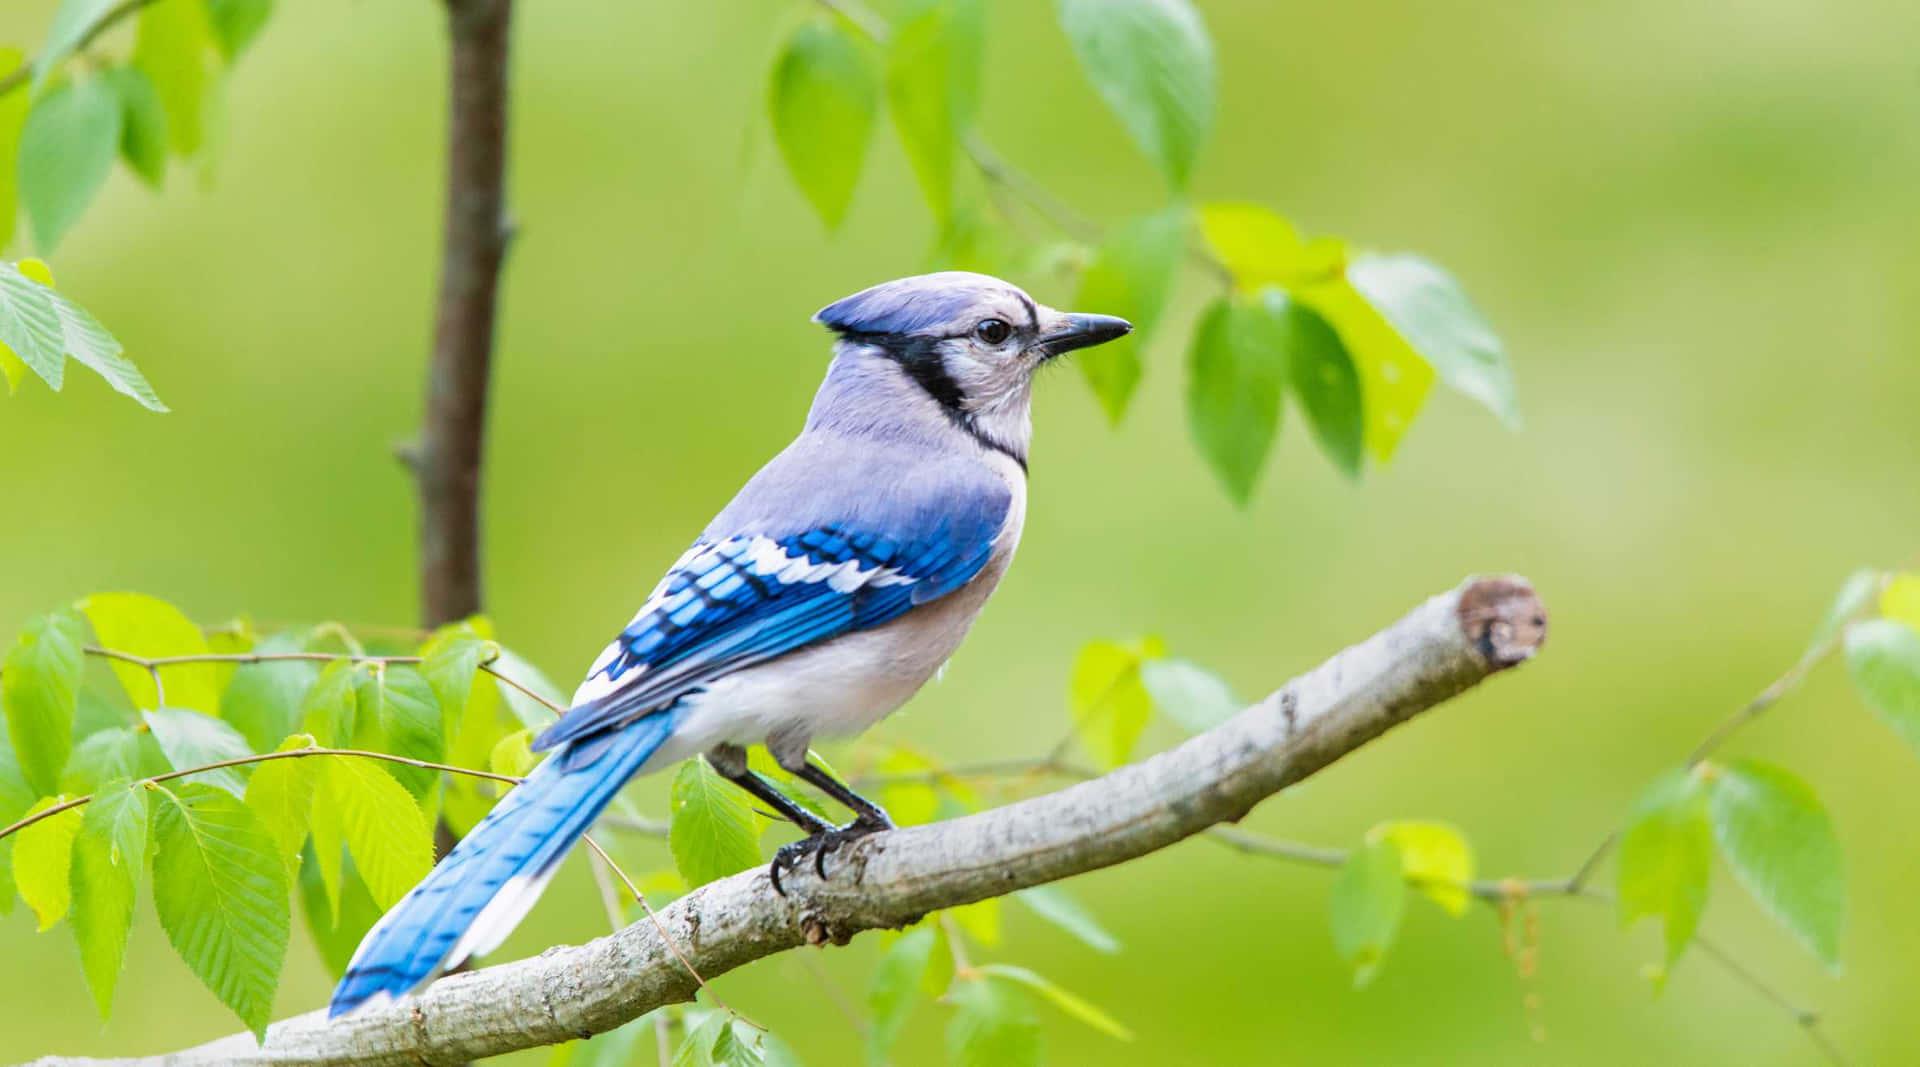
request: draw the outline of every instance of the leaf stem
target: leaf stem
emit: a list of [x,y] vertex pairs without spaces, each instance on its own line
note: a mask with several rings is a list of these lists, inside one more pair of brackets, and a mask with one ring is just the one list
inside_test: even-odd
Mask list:
[[[156,0],[123,0],[120,4],[106,12],[74,45],[72,52],[77,54],[86,50],[100,36],[112,27]],[[31,80],[33,67],[38,57],[30,57],[13,70],[0,78],[0,97],[5,95],[27,84]]]

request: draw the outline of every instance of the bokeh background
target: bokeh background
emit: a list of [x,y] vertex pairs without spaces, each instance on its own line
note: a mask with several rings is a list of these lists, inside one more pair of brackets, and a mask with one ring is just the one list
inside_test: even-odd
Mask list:
[[[947,677],[881,730],[954,759],[1036,753],[1064,730],[1066,669],[1083,639],[1155,632],[1255,696],[1472,571],[1517,570],[1535,579],[1554,615],[1543,659],[1392,735],[1251,816],[1256,829],[1341,846],[1384,817],[1441,817],[1467,831],[1487,873],[1564,874],[1618,817],[1638,787],[1792,661],[1849,568],[1906,561],[1920,542],[1920,7],[1901,0],[1767,0],[1721,5],[1205,1],[1222,68],[1221,114],[1195,183],[1197,197],[1265,200],[1310,230],[1425,253],[1453,270],[1510,345],[1528,426],[1516,436],[1465,400],[1438,393],[1391,466],[1345,485],[1294,420],[1249,510],[1231,508],[1188,442],[1181,415],[1182,339],[1210,284],[1190,276],[1150,350],[1142,397],[1116,432],[1072,373],[1044,382],[1023,558]],[[0,621],[104,588],[151,591],[204,616],[410,622],[415,613],[410,488],[391,451],[416,426],[436,258],[444,47],[436,4],[286,2],[233,81],[222,159],[210,184],[177,168],[159,197],[120,175],[54,259],[63,287],[110,323],[175,412],[154,417],[80,373],[62,396],[31,385],[0,409]],[[512,192],[523,230],[508,271],[487,484],[488,598],[502,635],[558,678],[570,681],[732,489],[794,432],[828,353],[809,312],[859,286],[928,267],[933,235],[898,147],[882,133],[843,233],[826,235],[781,170],[761,118],[766,63],[804,3],[632,4],[552,1],[519,11]],[[1139,1034],[1123,1045],[1050,1013],[1045,1032],[1053,1063],[1814,1063],[1816,1053],[1784,1012],[1691,953],[1657,1000],[1639,972],[1656,954],[1651,928],[1624,935],[1605,906],[1544,902],[1538,977],[1520,981],[1484,908],[1457,922],[1419,900],[1375,985],[1354,992],[1325,931],[1326,872],[1240,856],[1201,840],[1070,885],[1126,944],[1108,960],[1015,908],[999,957],[1030,965],[1114,1012]],[[1705,930],[1794,997],[1822,1010],[1834,1036],[1860,1063],[1914,1061],[1920,761],[1859,707],[1832,663],[1735,746],[1789,764],[1819,787],[1842,830],[1850,887],[1845,974],[1831,977],[1718,873]],[[36,936],[24,908],[0,923],[0,1057],[158,1052],[237,1029],[167,947],[144,902],[112,1023],[96,1020],[67,930]],[[1089,213],[1112,219],[1158,203],[1159,181],[1082,80],[1045,4],[993,4],[984,128],[1008,154]],[[781,957],[721,980],[724,995],[821,1065],[857,1062],[858,1040],[802,961]],[[506,951],[522,953],[604,932],[584,867],[572,867]],[[321,1005],[329,980],[299,930],[278,1000],[282,1015]],[[818,957],[835,984],[860,997],[876,950],[868,937]],[[0,10],[0,40],[36,45],[55,2],[15,0]],[[940,1062],[942,1010],[921,1009],[900,1048],[903,1065]],[[665,778],[638,793],[663,811]]]

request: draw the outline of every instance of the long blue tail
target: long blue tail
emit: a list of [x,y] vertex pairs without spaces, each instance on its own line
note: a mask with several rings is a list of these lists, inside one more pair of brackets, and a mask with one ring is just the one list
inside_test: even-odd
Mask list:
[[553,753],[522,784],[512,789],[454,850],[378,922],[361,942],[332,998],[329,1015],[335,1018],[373,1000],[402,997],[465,959],[497,947],[526,914],[569,850],[615,795],[671,734],[672,714],[659,712],[605,736],[582,738]]

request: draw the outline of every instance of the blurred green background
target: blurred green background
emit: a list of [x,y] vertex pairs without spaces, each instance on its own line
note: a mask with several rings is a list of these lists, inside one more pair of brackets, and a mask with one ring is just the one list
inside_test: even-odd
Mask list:
[[[1249,512],[1234,511],[1189,444],[1181,416],[1182,339],[1211,282],[1190,276],[1151,348],[1141,401],[1116,433],[1070,372],[1043,383],[1023,557],[949,675],[880,730],[953,759],[1034,754],[1065,729],[1065,673],[1081,640],[1154,631],[1255,696],[1472,571],[1516,570],[1534,579],[1554,614],[1544,658],[1369,748],[1248,820],[1261,831],[1343,846],[1383,817],[1441,817],[1468,831],[1487,874],[1564,874],[1621,814],[1636,789],[1795,658],[1836,585],[1854,565],[1907,560],[1920,540],[1920,7],[1898,0],[1766,0],[1724,5],[1204,1],[1222,67],[1222,110],[1195,195],[1269,202],[1310,230],[1428,254],[1458,276],[1510,345],[1528,428],[1513,436],[1471,403],[1438,392],[1393,465],[1347,486],[1292,424]],[[0,407],[0,621],[104,588],[151,591],[201,616],[410,622],[414,615],[411,491],[391,451],[416,426],[436,255],[444,46],[436,4],[286,2],[233,80],[221,162],[211,185],[177,168],[157,199],[121,173],[53,260],[63,286],[111,325],[175,411],[154,417],[83,374],[59,397],[33,384]],[[880,137],[844,233],[827,236],[781,170],[761,118],[765,66],[802,2],[627,3],[525,3],[515,57],[513,196],[522,231],[508,270],[487,487],[488,599],[505,639],[569,684],[713,510],[795,430],[828,354],[812,310],[870,282],[927,268],[933,235],[891,131]],[[1543,902],[1538,978],[1518,980],[1486,908],[1456,922],[1420,900],[1376,984],[1355,993],[1325,931],[1327,875],[1194,842],[1070,886],[1126,943],[1110,961],[1014,908],[1001,958],[1030,965],[1112,1011],[1139,1033],[1128,1045],[1046,1013],[1052,1063],[1814,1063],[1818,1057],[1787,1015],[1692,952],[1656,1000],[1638,971],[1657,955],[1651,928],[1624,935],[1605,906]],[[1705,930],[1794,997],[1823,1010],[1834,1037],[1861,1063],[1920,1057],[1914,997],[1920,764],[1827,667],[1734,748],[1788,763],[1820,788],[1841,827],[1851,891],[1844,976],[1830,977],[1718,872]],[[36,936],[24,907],[0,925],[0,1056],[155,1053],[238,1029],[167,947],[143,902],[113,1022],[97,1022],[67,929]],[[1088,212],[1110,219],[1155,205],[1160,183],[1085,85],[1043,3],[993,4],[984,130],[1012,157]],[[856,1062],[859,1041],[803,961],[786,956],[722,979],[723,994],[818,1065]],[[605,932],[589,881],[576,863],[507,948],[512,955]],[[298,931],[278,1013],[321,1006],[330,981]],[[833,982],[860,998],[876,951],[872,937],[817,957]],[[55,2],[15,0],[0,11],[0,41],[37,45]],[[943,1012],[919,1010],[898,1061],[939,1063]],[[1067,303],[1059,284],[1029,280],[1039,299]],[[664,777],[638,792],[663,811]]]

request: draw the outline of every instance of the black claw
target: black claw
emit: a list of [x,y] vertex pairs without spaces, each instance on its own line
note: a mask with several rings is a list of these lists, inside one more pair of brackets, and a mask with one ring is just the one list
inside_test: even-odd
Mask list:
[[845,845],[874,833],[893,828],[890,824],[862,816],[843,826],[832,827],[781,847],[777,850],[770,866],[770,881],[777,894],[784,897],[787,893],[782,882],[782,871],[796,869],[811,853],[816,874],[824,881],[828,878],[826,863],[829,855]]

